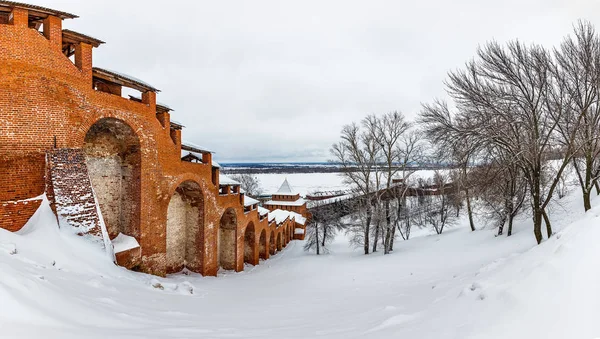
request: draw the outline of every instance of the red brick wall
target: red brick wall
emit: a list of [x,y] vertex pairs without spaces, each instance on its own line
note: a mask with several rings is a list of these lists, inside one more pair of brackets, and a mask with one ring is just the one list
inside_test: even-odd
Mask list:
[[42,199],[33,200],[14,202],[0,202],[0,228],[6,229],[13,232],[18,231],[22,228],[35,212],[41,204]]
[[[192,268],[206,275],[216,275],[218,270],[218,235],[221,217],[228,208],[234,208],[237,218],[235,233],[235,270],[240,271],[244,268],[245,230],[251,221],[254,226],[255,244],[251,261],[258,262],[260,234],[265,230],[267,237],[265,247],[270,248],[270,232],[283,239],[283,227],[268,223],[266,219],[260,221],[256,210],[244,213],[239,193],[220,197],[213,178],[216,173],[210,164],[194,164],[180,161],[180,145],[174,143],[169,126],[163,126],[156,117],[155,93],[144,93],[142,103],[129,100],[116,95],[97,91],[92,88],[91,69],[92,62],[91,47],[87,45],[79,46],[76,58],[80,58],[76,66],[57,49],[55,43],[23,24],[22,10],[15,18],[20,25],[0,24],[0,115],[0,216],[0,227],[12,230],[20,228],[40,203],[12,204],[6,202],[34,197],[43,194],[46,182],[44,162],[45,152],[53,148],[55,137],[58,148],[85,149],[85,139],[91,127],[101,119],[114,118],[131,127],[139,144],[140,158],[135,179],[137,193],[122,196],[139,211],[131,214],[136,226],[136,231],[131,231],[141,245],[142,259],[140,269],[149,273],[164,275],[167,267],[167,218],[169,202],[178,186],[185,181],[194,181],[202,191],[204,206],[199,248],[201,265]],[[56,36],[51,27],[48,35]]]

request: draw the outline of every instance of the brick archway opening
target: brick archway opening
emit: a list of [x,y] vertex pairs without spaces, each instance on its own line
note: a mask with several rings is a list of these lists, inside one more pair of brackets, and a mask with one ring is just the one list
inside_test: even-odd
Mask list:
[[282,232],[280,232],[277,234],[276,245],[277,251],[281,251],[283,247],[282,244],[282,236],[281,238]]
[[244,237],[244,262],[254,265],[256,264],[255,262],[254,255],[256,248],[255,233],[255,229],[254,225],[251,221],[245,230]]
[[218,240],[219,266],[227,270],[234,270],[236,267],[236,247],[237,243],[236,239],[237,221],[237,216],[235,210],[232,208],[228,208],[224,213],[220,221],[220,227]]
[[260,259],[267,259],[267,252],[266,235],[266,231],[263,229],[260,235],[259,242],[259,255]]
[[271,231],[269,243],[269,251],[271,255],[277,254],[276,253],[277,250],[275,240],[274,231]]
[[203,236],[204,230],[204,198],[203,193],[199,184],[193,181],[186,181],[178,186],[170,200],[167,211],[166,250],[167,261],[166,266],[167,273],[171,273],[178,272],[185,268],[198,273],[202,271]]
[[99,204],[106,227],[110,238],[113,239],[120,233],[140,239],[141,160],[140,143],[138,138],[133,129],[123,121],[112,118],[102,118],[90,127],[85,137],[83,146],[90,180]]

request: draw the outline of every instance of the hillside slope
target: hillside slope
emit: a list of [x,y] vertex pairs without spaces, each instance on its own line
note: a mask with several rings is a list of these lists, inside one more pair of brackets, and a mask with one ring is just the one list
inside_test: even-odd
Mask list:
[[[330,254],[318,257],[303,251],[301,242],[295,241],[269,261],[240,273],[222,272],[217,278],[181,274],[160,278],[128,271],[112,264],[101,248],[65,229],[59,230],[46,201],[23,231],[15,234],[0,229],[0,337],[22,337],[93,338],[179,338],[192,337],[215,338],[348,338],[359,337],[382,338],[396,337],[413,338],[590,338],[600,335],[600,300],[597,287],[600,282],[600,273],[595,263],[600,254],[599,206],[584,215],[580,210],[578,193],[574,192],[552,216],[559,231],[556,236],[536,247],[529,220],[521,220],[513,237],[495,237],[493,229],[471,232],[465,227],[456,227],[441,235],[424,236],[398,243],[392,255],[384,256],[379,253],[366,256],[348,246],[346,238],[341,235],[332,246]],[[570,220],[577,220],[566,228]]]

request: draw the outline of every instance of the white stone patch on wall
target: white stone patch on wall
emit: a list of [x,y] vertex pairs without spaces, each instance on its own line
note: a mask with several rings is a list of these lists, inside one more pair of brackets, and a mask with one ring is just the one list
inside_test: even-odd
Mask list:
[[122,181],[121,158],[117,155],[103,157],[86,157],[86,161],[91,182],[95,192],[104,220],[108,232],[111,238],[115,237],[120,233],[122,197]]
[[199,259],[197,256],[201,249],[198,247],[201,245],[198,241],[199,237],[198,236],[201,228],[202,222],[202,216],[200,212],[200,208],[189,203],[186,211],[186,238],[184,243],[185,251],[184,265],[189,266],[189,265],[196,266],[200,266]]
[[172,197],[168,206],[167,215],[167,268],[173,270],[183,265],[185,258],[185,248],[187,213],[187,207],[188,205],[177,191]]
[[185,267],[189,268],[195,271],[200,270],[202,265],[200,253],[202,244],[201,244],[199,235],[203,227],[203,212],[202,195],[197,184],[186,182],[179,187],[172,196],[167,209],[167,233],[166,237],[167,249],[167,271],[171,273],[178,271]]

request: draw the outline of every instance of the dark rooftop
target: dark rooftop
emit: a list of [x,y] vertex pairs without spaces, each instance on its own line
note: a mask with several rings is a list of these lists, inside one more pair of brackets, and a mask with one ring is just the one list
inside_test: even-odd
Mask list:
[[7,12],[12,11],[12,8],[21,8],[29,10],[32,15],[40,17],[47,17],[48,15],[52,15],[58,17],[62,19],[69,19],[78,18],[78,16],[73,14],[52,9],[40,6],[33,5],[17,2],[0,0],[0,12]]
[[141,80],[131,76],[118,72],[96,67],[93,67],[93,76],[97,78],[117,84],[135,89],[141,92],[151,91],[154,92],[158,92],[161,91]]
[[77,44],[75,43],[83,42],[92,45],[93,47],[97,47],[101,44],[104,44],[105,42],[101,40],[85,35],[81,33],[66,29],[63,29],[62,32],[63,39],[63,43],[72,43]]

